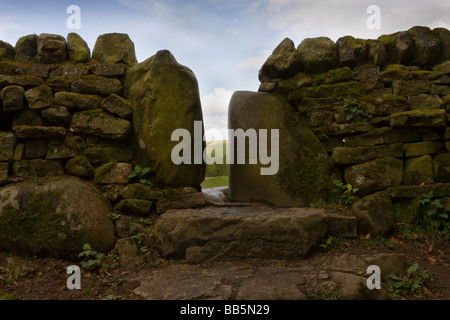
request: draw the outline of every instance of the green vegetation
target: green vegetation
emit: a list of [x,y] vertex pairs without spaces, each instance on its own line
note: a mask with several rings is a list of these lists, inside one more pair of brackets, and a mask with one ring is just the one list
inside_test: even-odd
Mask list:
[[367,113],[360,109],[359,109],[357,101],[353,99],[346,98],[345,100],[344,98],[344,103],[343,108],[346,113],[346,117],[345,120],[348,121],[354,120],[358,118],[364,121],[369,121],[372,117],[372,115]]
[[216,177],[206,177],[204,181],[201,186],[203,187],[201,188],[211,188],[224,186],[228,186],[228,176],[220,176]]
[[104,254],[96,251],[92,248],[90,244],[87,243],[83,245],[83,251],[77,256],[84,259],[81,261],[81,265],[84,269],[89,270],[94,270],[100,267],[101,262],[104,257]]
[[450,220],[449,216],[450,212],[450,207],[447,203],[446,207],[442,204],[441,199],[435,199],[432,190],[427,194],[422,196],[419,202],[419,215],[418,219],[416,223],[420,225],[430,229],[433,233],[438,232],[444,237],[448,240],[450,237]]
[[333,180],[333,184],[338,188],[333,189],[333,192],[335,195],[333,202],[340,206],[343,205],[347,206],[352,204],[357,198],[356,193],[358,192],[358,188],[354,188],[351,184],[345,184],[340,180]]
[[152,186],[153,188],[153,183],[145,177],[149,172],[150,170],[150,168],[146,167],[142,167],[136,164],[133,169],[131,173],[129,174],[128,178],[132,179],[133,178],[138,178],[140,183],[145,185],[151,188]]
[[108,217],[113,221],[114,221],[118,220],[121,216],[121,214],[118,214],[114,212],[112,212],[108,214]]
[[416,298],[426,298],[429,293],[428,289],[424,285],[426,281],[430,279],[430,276],[426,270],[419,268],[418,263],[415,263],[409,267],[406,272],[406,275],[402,277],[395,275],[390,275],[390,280],[388,281],[388,285],[390,293],[390,298],[396,300],[403,300],[408,299],[411,295]]

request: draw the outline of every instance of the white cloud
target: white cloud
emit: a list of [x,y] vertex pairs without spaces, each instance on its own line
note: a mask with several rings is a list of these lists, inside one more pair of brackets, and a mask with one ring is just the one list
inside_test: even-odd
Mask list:
[[265,49],[260,51],[259,55],[255,56],[253,56],[239,63],[239,68],[250,69],[254,69],[259,70],[267,59],[271,54],[271,50],[270,50]]
[[226,139],[226,134],[228,119],[228,107],[233,91],[222,88],[214,88],[213,92],[206,95],[201,98],[205,131],[205,136],[207,141],[221,140]]
[[13,46],[16,44],[11,42],[14,40],[14,38],[10,36],[10,35],[12,31],[16,31],[21,29],[20,25],[14,21],[17,17],[8,16],[10,17],[0,17],[0,39],[9,43]]

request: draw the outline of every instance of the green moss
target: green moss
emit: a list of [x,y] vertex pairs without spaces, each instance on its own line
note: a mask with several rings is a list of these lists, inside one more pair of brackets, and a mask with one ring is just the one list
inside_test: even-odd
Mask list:
[[18,63],[11,61],[0,61],[0,74],[3,75],[13,75],[15,74],[15,70],[20,66]]
[[94,182],[98,183],[98,182],[102,180],[105,176],[117,163],[118,162],[114,160],[109,162],[108,163],[101,166],[95,170],[94,178]]
[[121,146],[123,147],[90,147],[85,149],[84,155],[89,158],[92,163],[105,163],[110,161],[115,160],[119,162],[129,162],[132,158],[132,153],[130,147]]
[[46,82],[49,87],[55,92],[61,92],[59,91],[65,92],[70,91],[72,82],[73,82],[79,78],[69,79],[65,79],[59,76],[55,76],[57,77],[47,79]]
[[311,203],[320,199],[328,199],[329,195],[330,185],[329,177],[330,171],[330,160],[324,147],[311,130],[305,129],[298,137],[294,137],[298,145],[303,149],[300,158],[296,160],[296,163],[286,163],[281,167],[277,177],[279,184],[283,187],[285,191],[293,197],[301,197]]
[[85,156],[76,156],[67,162],[65,167],[68,173],[84,179],[92,179],[95,173],[95,171],[93,167],[89,161]]
[[31,252],[35,254],[45,255],[63,252],[64,248],[60,247],[62,241],[54,241],[54,239],[65,237],[64,229],[69,229],[68,225],[64,226],[62,223],[65,219],[65,214],[62,212],[55,212],[55,208],[58,202],[59,195],[51,192],[41,194],[32,192],[23,188],[16,199],[19,203],[19,208],[17,209],[11,206],[7,206],[3,209],[0,221],[0,237],[3,248],[9,250],[17,252]]
[[65,144],[68,148],[77,152],[81,152],[85,149],[86,145],[84,140],[81,137],[77,136],[74,136],[70,137],[66,137],[65,142]]
[[150,200],[154,200],[154,193],[151,189],[151,188],[145,185],[138,183],[134,183],[136,184],[131,184],[126,187],[120,194],[125,199],[131,199]]
[[346,82],[335,84],[326,84],[313,87],[304,88],[298,93],[304,97],[315,98],[324,98],[328,97],[339,98],[357,95],[359,96],[363,92],[360,83],[356,81],[349,81],[351,82]]
[[349,67],[343,67],[345,68],[340,68],[332,69],[327,72],[325,82],[330,84],[342,82],[352,81],[354,76],[353,73]]
[[446,112],[445,111],[441,109],[418,109],[416,110],[406,111],[395,113],[387,117],[389,118],[393,118],[401,116],[418,117],[432,117],[441,115]]

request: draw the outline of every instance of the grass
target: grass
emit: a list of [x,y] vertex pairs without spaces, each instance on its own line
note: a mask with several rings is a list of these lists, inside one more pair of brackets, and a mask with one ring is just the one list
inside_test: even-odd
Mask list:
[[201,186],[203,187],[201,188],[211,188],[215,187],[228,186],[228,176],[219,176],[215,177],[206,177],[204,181]]

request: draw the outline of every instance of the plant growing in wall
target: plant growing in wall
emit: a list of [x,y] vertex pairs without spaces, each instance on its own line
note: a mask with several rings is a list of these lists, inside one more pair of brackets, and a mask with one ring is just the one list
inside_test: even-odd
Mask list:
[[425,226],[430,227],[433,232],[438,232],[447,239],[450,239],[450,206],[447,204],[445,207],[442,203],[440,198],[436,199],[434,197],[433,191],[431,191],[427,194],[423,195],[419,201],[419,214],[418,223]]
[[352,204],[357,198],[356,193],[357,193],[359,189],[358,188],[354,188],[351,184],[346,184],[344,183],[340,180],[333,180],[333,184],[337,187],[336,188],[332,190],[335,195],[334,202],[338,205],[343,205],[347,206]]
[[148,186],[148,187],[152,187],[153,185],[153,183],[149,180],[145,178],[145,176],[150,170],[150,168],[146,167],[142,167],[136,164],[133,169],[131,173],[129,174],[128,178],[132,179],[133,178],[138,178],[140,183],[141,183]]
[[360,109],[359,109],[357,101],[354,99],[345,98],[344,101],[343,109],[346,113],[345,121],[348,122],[358,117],[365,121],[369,121],[372,117],[373,116],[369,114]]

